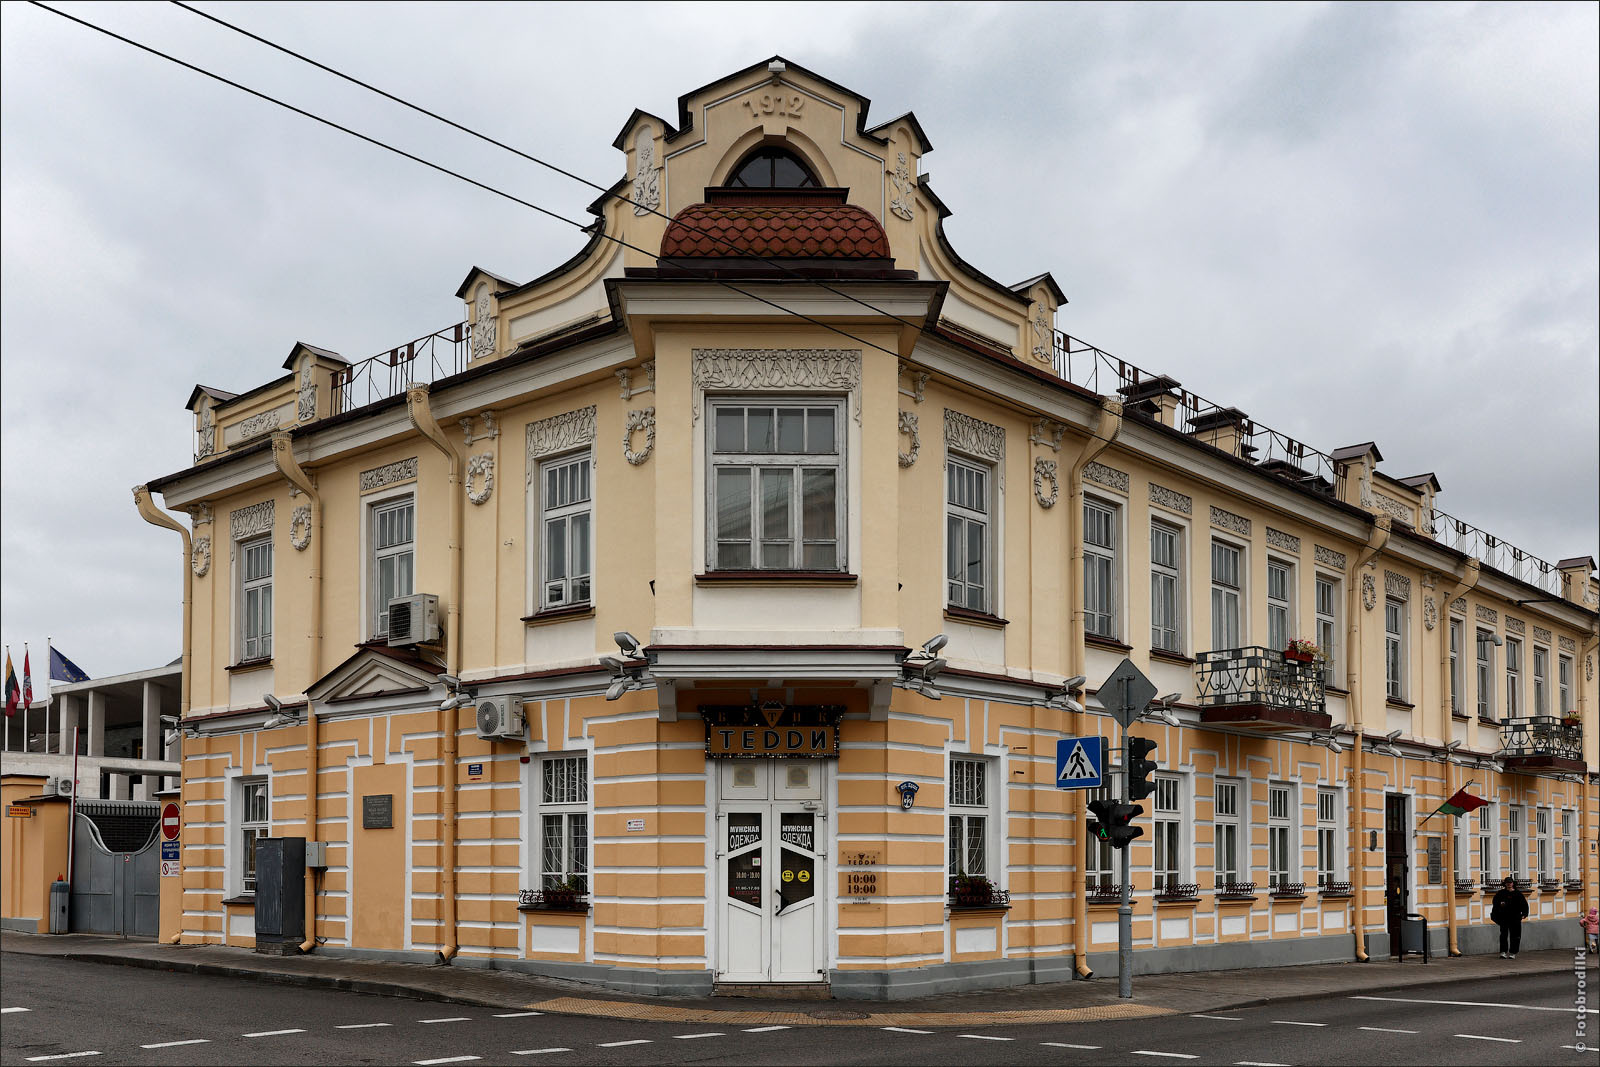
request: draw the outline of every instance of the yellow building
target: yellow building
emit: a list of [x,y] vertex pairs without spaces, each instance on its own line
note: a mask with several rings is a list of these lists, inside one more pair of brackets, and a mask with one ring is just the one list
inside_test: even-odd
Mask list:
[[[312,842],[305,949],[514,968],[666,994],[770,983],[828,984],[834,996],[885,997],[1115,972],[1115,857],[1086,831],[1085,791],[1057,788],[1057,739],[1123,735],[1095,691],[1125,656],[1171,698],[1138,733],[1156,740],[1159,768],[1132,852],[1136,968],[1147,971],[1343,960],[1387,952],[1400,915],[1426,915],[1442,947],[1494,951],[1483,889],[1508,872],[1531,882],[1530,947],[1575,942],[1578,909],[1594,901],[1596,580],[1588,557],[1549,566],[1440,511],[1438,479],[1388,476],[1376,444],[1321,452],[1057,331],[1061,292],[1048,273],[1006,286],[965,263],[943,235],[944,206],[918,171],[929,144],[913,114],[875,125],[861,96],[777,58],[682,96],[676,123],[636,110],[616,137],[626,175],[595,203],[591,239],[571,260],[524,284],[473,268],[459,287],[466,322],[359,363],[298,343],[280,377],[241,394],[195,388],[196,463],[134,491],[143,516],[182,535],[186,561],[183,870],[164,897],[164,937],[251,945],[256,838],[300,835]],[[1461,787],[1492,803],[1460,821],[1428,814]],[[1319,644],[1323,663],[1285,657],[1294,639]]]

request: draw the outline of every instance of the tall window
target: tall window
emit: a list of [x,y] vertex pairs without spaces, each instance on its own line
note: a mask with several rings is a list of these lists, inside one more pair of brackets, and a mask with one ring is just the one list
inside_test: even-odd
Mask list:
[[979,612],[991,611],[989,592],[991,585],[990,497],[991,471],[988,466],[951,458],[947,463],[947,603]]
[[1512,805],[1508,810],[1508,842],[1509,864],[1508,872],[1514,879],[1521,880],[1525,878],[1526,849],[1523,824],[1524,818],[1524,808]]
[[1240,783],[1233,780],[1218,779],[1215,784],[1214,803],[1214,853],[1215,879],[1218,886],[1240,881],[1239,844],[1240,815],[1239,810]]
[[1211,547],[1212,571],[1211,610],[1212,616],[1212,642],[1215,649],[1229,649],[1241,647],[1241,550],[1233,545],[1214,540]]
[[838,571],[844,569],[843,452],[840,429],[840,403],[809,401],[806,405],[715,401],[714,414],[712,470],[713,498],[710,544],[713,570],[796,570]]
[[1450,707],[1453,715],[1465,715],[1462,692],[1464,683],[1461,647],[1465,638],[1465,620],[1452,617],[1449,621],[1449,665]]
[[988,761],[983,759],[951,757],[948,814],[949,836],[949,875],[988,875],[988,793],[986,780]]
[[1532,660],[1533,700],[1533,715],[1544,716],[1549,714],[1548,683],[1548,665],[1549,653],[1548,649],[1534,645]]
[[1480,884],[1486,887],[1494,883],[1497,866],[1497,858],[1494,834],[1495,826],[1493,804],[1487,804],[1477,810],[1477,829]]
[[372,571],[375,596],[373,605],[374,635],[381,636],[388,634],[388,611],[390,600],[409,595],[414,591],[414,557],[415,513],[414,500],[408,497],[376,506],[372,509]]
[[1458,817],[1452,819],[1453,848],[1452,879],[1459,884],[1468,876],[1464,873],[1470,866],[1470,849],[1467,824]]
[[1338,631],[1338,585],[1333,579],[1318,575],[1315,581],[1315,641],[1322,650],[1326,659],[1324,684],[1332,684],[1336,681],[1334,676]]
[[1406,693],[1406,657],[1405,602],[1389,597],[1385,603],[1385,663],[1387,695],[1391,699],[1404,700]]
[[1505,642],[1506,676],[1506,718],[1519,717],[1522,713],[1522,643],[1518,638],[1506,637]]
[[1563,714],[1576,709],[1572,700],[1573,658],[1562,654],[1558,659],[1558,696],[1559,706],[1557,710],[1558,714]]
[[1478,628],[1475,632],[1476,654],[1476,697],[1477,713],[1480,719],[1493,721],[1495,717],[1494,690],[1495,692],[1492,633]]
[[541,608],[548,609],[587,604],[591,598],[591,525],[592,497],[590,456],[585,455],[547,461],[541,465],[541,484],[542,560]]
[[244,661],[268,658],[272,655],[273,546],[270,536],[239,543],[241,602],[241,637],[239,658]]
[[240,890],[242,894],[254,894],[256,887],[257,842],[270,834],[268,781],[262,777],[240,780],[239,852]]
[[1116,512],[1112,507],[1087,499],[1084,505],[1084,531],[1085,557],[1084,591],[1087,633],[1114,639],[1119,637],[1117,570],[1116,552],[1117,540]]
[[1291,636],[1293,577],[1293,565],[1277,560],[1269,559],[1267,567],[1267,601],[1268,647],[1280,651],[1286,648]]
[[1535,846],[1538,878],[1543,882],[1555,878],[1553,863],[1553,850],[1551,834],[1551,809],[1544,807],[1540,807],[1535,809]]
[[1339,850],[1337,844],[1337,795],[1335,789],[1319,788],[1317,795],[1317,824],[1318,886],[1325,886],[1340,879]]
[[1268,834],[1269,856],[1269,888],[1279,889],[1296,880],[1293,875],[1298,873],[1298,863],[1294,861],[1291,787],[1287,785],[1271,784],[1269,788],[1269,813]]
[[[1117,883],[1118,871],[1115,851],[1109,842],[1085,833],[1086,843],[1086,888],[1092,891],[1096,889],[1108,891]],[[1113,800],[1109,787],[1101,787],[1088,792],[1085,804],[1097,800]],[[1086,826],[1090,817],[1086,805],[1084,819]]]
[[1180,781],[1176,777],[1158,776],[1154,780],[1155,785],[1153,831],[1153,887],[1156,894],[1174,892],[1179,884],[1183,883],[1182,820]]
[[1563,878],[1570,882],[1579,880],[1582,875],[1574,863],[1575,847],[1575,834],[1576,812],[1570,809],[1564,809],[1561,813],[1561,868]]
[[1152,520],[1150,535],[1151,559],[1151,598],[1152,648],[1178,653],[1183,652],[1182,617],[1182,595],[1180,541],[1181,534],[1178,528],[1163,522]]
[[587,756],[547,756],[541,760],[541,789],[538,813],[540,832],[540,875],[542,888],[550,889],[569,879],[578,891],[588,891],[589,828],[587,807],[589,798]]

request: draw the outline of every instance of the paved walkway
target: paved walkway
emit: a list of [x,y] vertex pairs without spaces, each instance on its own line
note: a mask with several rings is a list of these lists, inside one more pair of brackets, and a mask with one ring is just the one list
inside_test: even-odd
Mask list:
[[0,935],[0,951],[151,968],[509,1009],[651,1021],[736,1025],[959,1026],[1084,1021],[1214,1011],[1276,1001],[1349,995],[1369,990],[1459,982],[1505,975],[1571,971],[1576,956],[1572,950],[1529,952],[1511,962],[1488,956],[1368,962],[1135,976],[1133,1001],[1118,999],[1116,978],[969,992],[890,1002],[628,996],[584,985],[511,972],[405,963],[360,961],[321,955],[278,957],[222,946],[174,946],[85,935],[33,935],[7,931]]

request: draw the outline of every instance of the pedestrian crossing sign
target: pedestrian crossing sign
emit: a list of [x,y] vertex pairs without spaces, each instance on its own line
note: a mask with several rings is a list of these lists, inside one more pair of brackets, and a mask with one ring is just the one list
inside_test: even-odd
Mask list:
[[1058,739],[1056,759],[1056,784],[1058,788],[1069,789],[1100,788],[1103,784],[1103,771],[1105,764],[1105,739],[1101,737],[1068,737]]

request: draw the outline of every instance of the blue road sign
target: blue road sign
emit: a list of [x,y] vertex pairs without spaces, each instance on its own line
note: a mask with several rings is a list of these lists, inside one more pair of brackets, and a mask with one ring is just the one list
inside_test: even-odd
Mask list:
[[1103,783],[1103,770],[1105,766],[1105,739],[1101,737],[1068,737],[1058,739],[1056,759],[1056,784],[1058,788],[1067,789],[1100,788]]

